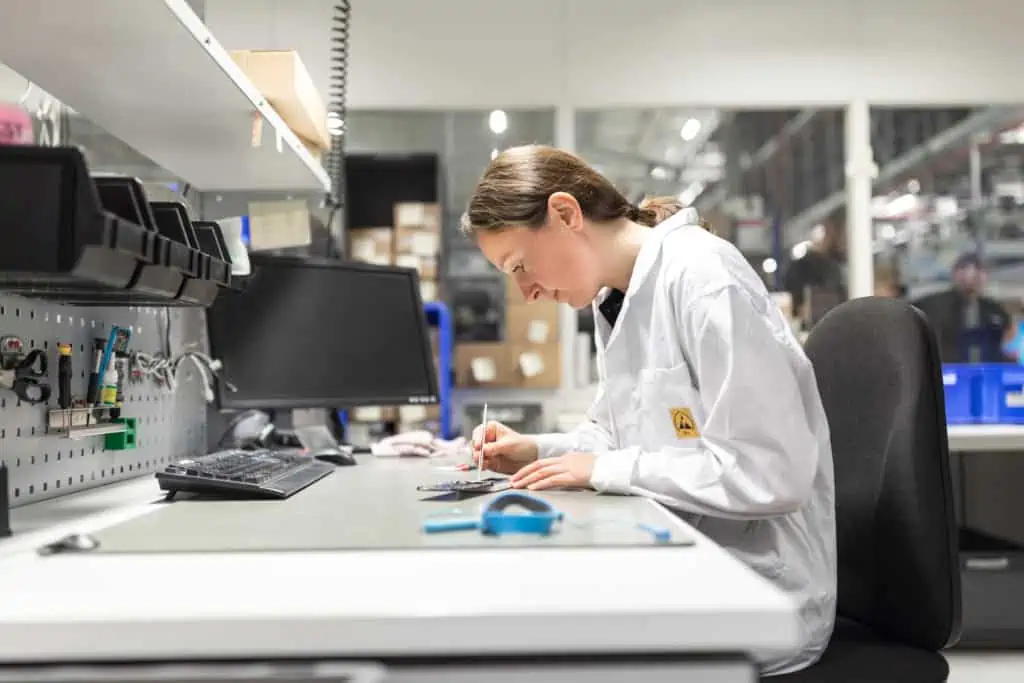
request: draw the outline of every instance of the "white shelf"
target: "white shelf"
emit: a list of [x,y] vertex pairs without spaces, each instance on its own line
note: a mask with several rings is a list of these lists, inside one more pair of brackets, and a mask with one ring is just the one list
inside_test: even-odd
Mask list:
[[947,427],[949,448],[950,452],[1004,452],[1019,451],[1024,453],[1024,425],[952,425]]
[[[252,190],[327,190],[330,182],[325,171],[268,104],[184,0],[32,0],[28,2],[4,2],[0,10],[0,61],[175,175],[203,191]],[[253,115],[258,110],[265,120],[261,147],[252,147]]]

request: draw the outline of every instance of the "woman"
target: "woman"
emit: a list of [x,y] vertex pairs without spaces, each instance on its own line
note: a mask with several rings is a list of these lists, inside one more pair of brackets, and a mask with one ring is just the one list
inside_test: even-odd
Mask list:
[[800,670],[817,660],[829,640],[835,611],[836,562],[832,459],[827,424],[811,365],[758,276],[734,247],[700,226],[696,212],[667,197],[634,206],[606,179],[572,154],[541,145],[508,149],[492,161],[475,190],[462,225],[491,263],[514,279],[529,302],[546,297],[579,308],[594,304],[600,386],[588,420],[571,433],[523,436],[498,423],[489,423],[482,455],[486,468],[510,474],[518,488],[591,487],[598,491],[647,496],[667,506],[797,600],[801,610],[801,646],[797,651],[758,653],[765,674]]

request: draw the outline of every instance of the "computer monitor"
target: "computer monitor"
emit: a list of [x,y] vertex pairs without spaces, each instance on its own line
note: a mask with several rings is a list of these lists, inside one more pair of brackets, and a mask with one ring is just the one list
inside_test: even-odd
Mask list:
[[232,392],[225,381],[217,383],[220,408],[268,410],[369,405],[426,404],[437,402],[437,382],[415,270],[321,259],[252,254],[253,278],[244,291],[222,291],[207,313],[211,355],[223,363],[223,377],[238,389]]

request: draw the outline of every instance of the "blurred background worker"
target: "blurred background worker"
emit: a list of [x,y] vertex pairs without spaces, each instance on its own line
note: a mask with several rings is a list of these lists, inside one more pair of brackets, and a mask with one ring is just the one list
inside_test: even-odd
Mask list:
[[974,253],[962,254],[955,262],[952,271],[952,287],[948,290],[923,297],[914,303],[928,318],[937,336],[942,362],[996,363],[1010,360],[1003,348],[1003,342],[1011,327],[1011,317],[997,300],[982,295],[987,282],[987,271],[980,257]]
[[847,299],[844,270],[846,235],[842,222],[834,221],[816,227],[805,253],[791,262],[785,276],[785,287],[792,297],[793,312],[803,323],[805,329],[809,329],[829,310]]
[[907,287],[903,282],[899,269],[895,264],[884,263],[876,263],[874,274],[874,292],[875,296],[894,298],[905,298],[907,294]]

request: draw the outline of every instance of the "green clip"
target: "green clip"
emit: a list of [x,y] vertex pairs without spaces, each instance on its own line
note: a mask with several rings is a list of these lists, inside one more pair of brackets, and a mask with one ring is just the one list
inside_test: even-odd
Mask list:
[[111,424],[125,424],[125,430],[121,432],[106,434],[104,446],[108,450],[121,450],[134,449],[137,443],[136,439],[137,433],[136,428],[137,422],[137,418],[122,418],[111,419]]

